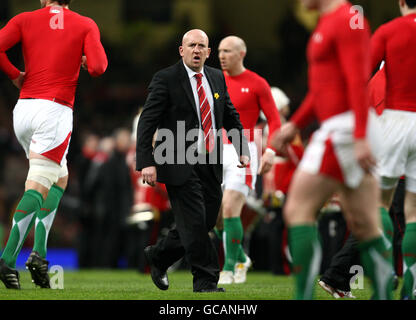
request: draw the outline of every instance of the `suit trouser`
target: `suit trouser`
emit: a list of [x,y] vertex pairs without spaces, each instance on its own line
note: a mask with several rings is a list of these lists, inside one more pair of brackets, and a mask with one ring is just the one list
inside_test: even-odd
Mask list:
[[346,241],[344,245],[333,257],[329,266],[320,279],[333,287],[345,291],[350,291],[350,279],[354,275],[350,273],[350,268],[359,257],[358,242],[353,236],[354,235],[350,234]]
[[166,184],[168,194],[174,215],[175,221],[175,227],[169,231],[168,235],[159,241],[155,247],[155,262],[161,269],[166,269],[183,256],[191,267],[191,271],[193,275],[193,287],[195,291],[204,288],[216,287],[219,277],[219,266],[218,255],[208,233],[215,225],[219,211],[222,199],[222,192],[221,185],[215,177],[212,166],[207,164],[203,165],[197,164],[194,167],[190,178],[183,185],[177,186]]

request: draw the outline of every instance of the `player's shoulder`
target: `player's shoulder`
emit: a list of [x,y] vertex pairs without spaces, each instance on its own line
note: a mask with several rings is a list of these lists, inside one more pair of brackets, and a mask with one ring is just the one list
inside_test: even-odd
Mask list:
[[365,17],[363,12],[360,8],[353,6],[347,2],[341,6],[333,12],[327,14],[322,17],[323,23],[328,31],[335,31],[332,33],[336,34],[340,32],[360,31],[364,31],[368,32],[370,29],[369,23]]
[[246,76],[246,77],[250,79],[253,83],[255,83],[260,86],[265,86],[269,87],[268,81],[262,76],[251,70],[247,69],[245,70]]
[[247,77],[248,77],[258,80],[265,80],[262,76],[255,72],[249,69],[246,69],[245,72]]
[[20,22],[26,20],[32,16],[34,16],[38,10],[34,11],[29,11],[20,13],[13,17],[10,21],[11,22]]
[[408,17],[406,16],[399,16],[401,17],[397,17],[381,25],[377,30],[380,31],[389,32],[398,30],[399,27],[403,25],[408,23]]

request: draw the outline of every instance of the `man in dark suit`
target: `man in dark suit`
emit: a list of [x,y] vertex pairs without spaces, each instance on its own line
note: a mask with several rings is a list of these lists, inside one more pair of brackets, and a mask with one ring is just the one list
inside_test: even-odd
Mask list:
[[[202,30],[190,30],[183,37],[179,51],[182,58],[178,63],[156,73],[150,83],[148,96],[138,123],[137,142],[136,169],[142,172],[143,182],[153,186],[157,182],[165,183],[174,214],[176,226],[156,245],[145,248],[145,255],[151,269],[152,280],[158,288],[165,290],[169,287],[166,271],[172,264],[184,256],[190,265],[193,276],[193,291],[198,292],[219,292],[225,289],[217,287],[219,272],[218,255],[207,233],[215,226],[222,198],[221,184],[222,180],[222,136],[219,132],[222,127],[226,129],[240,157],[240,167],[246,167],[250,160],[247,141],[244,136],[238,113],[230,101],[222,71],[204,65],[210,53],[208,37]],[[157,128],[158,134],[154,148],[151,141]]]

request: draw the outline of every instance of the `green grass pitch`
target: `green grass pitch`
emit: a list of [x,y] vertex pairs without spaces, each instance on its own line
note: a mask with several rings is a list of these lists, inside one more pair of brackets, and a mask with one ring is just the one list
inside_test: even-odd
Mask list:
[[[192,277],[189,271],[176,271],[169,274],[170,288],[166,291],[162,291],[155,287],[151,280],[150,275],[132,271],[95,270],[67,272],[64,273],[64,290],[52,290],[37,288],[32,284],[29,272],[25,270],[20,272],[22,290],[8,290],[0,282],[0,300],[212,300],[290,300],[293,296],[293,278],[286,276],[275,276],[270,273],[253,271],[248,273],[247,282],[243,284],[224,285],[226,293],[192,293]],[[371,285],[366,281],[363,289],[353,290],[353,294],[359,299],[366,300],[371,297]],[[335,300],[329,295],[316,285],[315,290],[315,300]],[[397,300],[399,289],[395,294]]]

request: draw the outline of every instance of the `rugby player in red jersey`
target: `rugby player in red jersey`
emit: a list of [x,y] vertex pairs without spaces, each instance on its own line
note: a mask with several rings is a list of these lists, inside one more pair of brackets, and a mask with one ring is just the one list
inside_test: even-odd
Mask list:
[[406,226],[402,243],[403,263],[403,287],[401,293],[401,299],[415,300],[416,278],[416,92],[415,88],[416,78],[416,45],[415,41],[416,35],[416,0],[398,0],[402,16],[391,21],[379,27],[374,34],[371,40],[371,68],[376,69],[384,59],[386,90],[385,108],[381,117],[383,145],[385,149],[379,165],[379,174],[381,178],[382,204],[386,213],[390,208],[395,190],[401,176],[405,175],[405,186],[406,190],[404,207]]
[[[73,107],[78,79],[81,66],[89,71],[91,76],[98,76],[104,73],[108,64],[106,55],[100,40],[99,29],[93,20],[69,10],[70,0],[41,0],[41,9],[31,12],[25,12],[12,18],[4,28],[0,30],[0,68],[21,91],[19,99],[13,111],[13,121],[15,133],[29,160],[29,170],[25,186],[25,191],[14,213],[13,223],[9,238],[0,260],[0,278],[7,288],[20,289],[19,274],[15,269],[16,260],[24,241],[35,222],[35,245],[26,263],[35,284],[45,288],[50,288],[46,255],[47,237],[55,216],[58,205],[66,187],[68,179],[66,159],[73,126]],[[21,42],[25,66],[24,72],[19,70],[7,59],[6,50]]]
[[[282,152],[300,129],[304,128],[312,119],[317,118],[321,125],[313,135],[293,178],[284,211],[285,220],[289,228],[289,245],[293,260],[293,270],[296,281],[295,299],[311,299],[313,295],[315,278],[319,271],[321,256],[321,251],[316,224],[316,213],[335,192],[339,195],[344,215],[353,234],[360,243],[361,260],[366,273],[372,280],[375,299],[391,299],[392,260],[391,247],[386,244],[379,227],[381,224],[378,209],[379,187],[373,172],[379,152],[380,144],[375,112],[370,110],[366,88],[370,75],[370,58],[369,54],[370,36],[369,28],[363,16],[356,12],[349,2],[342,0],[301,0],[310,9],[318,9],[320,13],[320,20],[310,39],[307,51],[308,63],[309,91],[304,101],[288,123],[274,136],[273,145],[277,150]],[[358,18],[363,22],[358,28],[355,23]]]
[[250,190],[254,191],[257,173],[263,174],[270,170],[273,164],[275,152],[269,145],[261,158],[260,168],[258,168],[258,158],[257,147],[254,141],[255,136],[254,129],[261,111],[265,114],[269,127],[269,141],[271,136],[280,126],[280,117],[273,98],[270,87],[266,80],[254,72],[245,68],[244,61],[247,50],[245,42],[241,38],[234,36],[228,36],[219,43],[219,58],[224,75],[228,91],[232,102],[240,116],[240,120],[245,130],[248,139],[251,156],[250,166],[246,168],[238,168],[239,159],[232,145],[225,136],[224,140],[223,189],[224,190],[220,215],[222,214],[224,227],[222,236],[224,245],[225,261],[218,284],[244,283],[246,279],[246,273],[251,264],[251,260],[245,253],[242,246],[243,234],[243,228],[240,215]]

